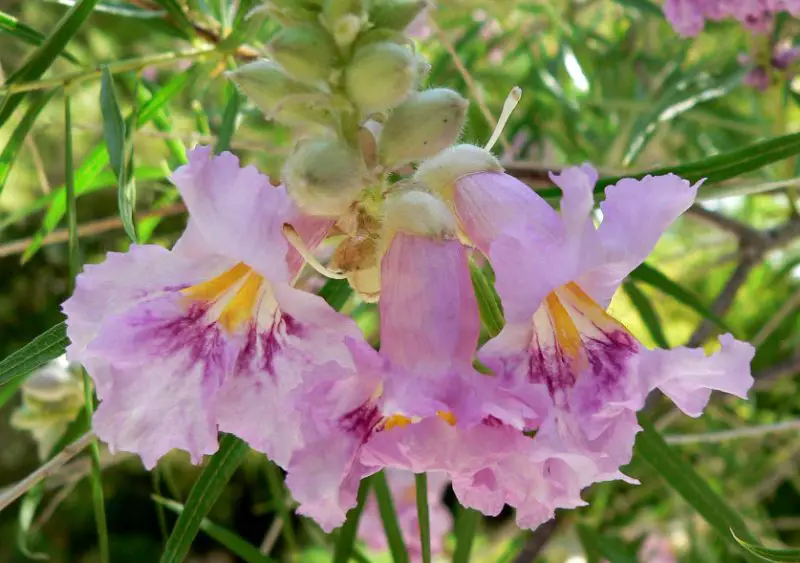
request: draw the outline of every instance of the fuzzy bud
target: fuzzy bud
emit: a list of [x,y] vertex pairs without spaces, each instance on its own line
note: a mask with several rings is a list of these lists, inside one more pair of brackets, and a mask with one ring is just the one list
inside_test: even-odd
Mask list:
[[311,215],[327,217],[336,217],[345,212],[364,187],[363,180],[364,173],[363,164],[357,152],[341,140],[318,138],[301,142],[286,162],[283,169],[282,179],[290,195],[303,211]]
[[371,23],[376,27],[380,27],[402,31],[427,7],[428,3],[426,0],[375,0],[369,14]]
[[383,42],[368,45],[358,50],[345,72],[345,81],[347,92],[353,102],[364,112],[368,114],[384,111],[397,106],[407,98],[416,82],[417,66],[414,54],[407,48],[393,43]]
[[344,46],[350,45],[356,38],[362,29],[366,24],[366,15],[363,6],[362,0],[327,0],[324,5],[322,15],[322,20],[338,45]]
[[318,15],[321,8],[321,0],[267,0],[265,3],[249,12],[248,17],[261,12],[265,13],[276,20],[284,27],[305,23],[312,23],[317,21]]
[[382,131],[379,150],[381,163],[391,169],[401,166],[410,162],[432,157],[455,142],[460,134],[465,120],[468,101],[452,90],[439,88],[413,94],[403,103],[393,110]]
[[386,202],[385,213],[385,226],[388,233],[401,232],[433,238],[452,238],[456,232],[456,224],[454,216],[448,206],[440,199],[431,193],[417,189],[409,189],[390,195]]
[[422,163],[417,170],[414,176],[415,181],[422,183],[430,188],[435,192],[443,194],[447,199],[455,181],[464,176],[481,172],[501,172],[503,169],[499,162],[488,150],[473,145],[463,144],[446,149],[434,157]]
[[290,76],[301,82],[313,85],[321,85],[327,83],[338,64],[338,49],[327,32],[319,26],[313,25],[304,25],[296,27],[284,28],[276,34],[267,47],[274,60],[281,65]]
[[295,96],[319,93],[319,91],[291,79],[278,64],[265,60],[260,60],[247,64],[227,73],[227,75],[242,91],[266,116],[272,116],[275,109],[282,102]]

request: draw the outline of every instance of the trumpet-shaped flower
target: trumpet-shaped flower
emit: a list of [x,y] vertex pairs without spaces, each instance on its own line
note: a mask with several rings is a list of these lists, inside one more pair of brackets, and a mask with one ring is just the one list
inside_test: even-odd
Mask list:
[[94,381],[101,402],[94,419],[95,432],[113,449],[138,453],[148,468],[172,448],[187,450],[195,462],[217,449],[217,430],[237,434],[285,468],[294,452],[303,445],[303,418],[290,399],[304,381],[322,373],[346,374],[355,369],[352,351],[366,346],[354,322],[332,310],[322,299],[291,287],[301,262],[282,236],[283,223],[292,222],[311,244],[317,244],[330,223],[301,217],[282,187],[274,187],[252,167],[241,168],[236,157],[228,153],[213,157],[209,148],[198,148],[189,153],[189,163],[176,171],[172,178],[190,211],[187,229],[172,251],[153,245],[132,245],[127,253],[110,253],[103,264],[88,266],[78,279],[74,295],[64,304],[70,340],[68,359],[84,363]]
[[[753,382],[749,368],[754,348],[727,335],[721,336],[722,351],[708,357],[701,349],[646,350],[621,323],[604,310],[623,278],[646,258],[668,225],[693,202],[697,187],[673,175],[623,180],[606,189],[602,223],[596,229],[591,216],[596,172],[589,166],[568,169],[551,179],[563,190],[560,215],[552,210],[534,218],[520,217],[491,242],[489,255],[496,274],[496,286],[506,314],[506,327],[480,350],[479,358],[493,370],[501,386],[520,397],[535,396],[534,390],[545,393],[550,402],[545,419],[527,422],[538,429],[533,441],[553,451],[582,455],[595,461],[595,474],[587,474],[589,482],[623,477],[618,468],[628,462],[637,428],[635,412],[642,407],[648,391],[658,388],[689,416],[700,416],[713,388],[744,398]],[[541,406],[541,395],[533,405]]]
[[[408,553],[413,563],[423,560],[416,501],[416,491],[414,474],[407,471],[387,470],[386,475],[392,494],[396,514]],[[452,516],[443,502],[443,496],[447,483],[446,474],[439,472],[428,473],[428,498],[431,547],[431,553],[435,556],[443,551],[444,537],[452,527]],[[386,551],[388,546],[375,497],[369,497],[359,525],[359,535],[371,549]]]

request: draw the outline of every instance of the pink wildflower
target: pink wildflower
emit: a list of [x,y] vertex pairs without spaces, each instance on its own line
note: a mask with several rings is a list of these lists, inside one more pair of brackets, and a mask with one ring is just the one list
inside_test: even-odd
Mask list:
[[729,18],[737,19],[746,27],[756,33],[767,33],[771,28],[774,16],[779,13],[785,11],[795,16],[800,14],[800,0],[665,0],[664,7],[665,14],[675,30],[683,36],[693,36],[699,33],[703,28],[706,20],[712,20],[717,21]]

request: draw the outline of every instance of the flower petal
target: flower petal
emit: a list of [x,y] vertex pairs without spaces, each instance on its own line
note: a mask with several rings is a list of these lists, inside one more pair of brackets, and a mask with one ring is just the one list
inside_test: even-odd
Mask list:
[[394,237],[381,265],[382,288],[380,305],[381,321],[381,353],[397,367],[420,372],[438,373],[454,366],[471,365],[480,330],[477,304],[473,289],[465,250],[457,240],[438,241],[398,232]]
[[673,174],[657,177],[647,176],[641,180],[624,179],[606,189],[606,199],[601,205],[603,219],[596,236],[602,249],[600,264],[576,280],[585,291],[603,306],[607,306],[611,298],[623,279],[649,255],[662,235],[673,222],[693,204],[700,183],[693,185]]
[[172,180],[178,188],[187,206],[190,215],[212,252],[236,258],[266,275],[273,281],[287,281],[289,276],[285,258],[289,247],[282,235],[282,225],[291,219],[293,204],[284,190],[273,187],[266,176],[261,174],[252,166],[241,168],[237,157],[227,152],[217,156],[212,155],[210,147],[198,147],[188,153],[189,163],[173,172]]
[[736,340],[730,334],[720,336],[721,350],[715,354],[707,357],[702,349],[679,348],[671,350],[652,350],[644,353],[641,362],[641,371],[644,377],[648,377],[649,389],[658,388],[664,393],[686,414],[693,417],[700,416],[708,401],[712,390],[718,390],[746,399],[749,390],[753,383],[750,366],[755,350],[752,345]]

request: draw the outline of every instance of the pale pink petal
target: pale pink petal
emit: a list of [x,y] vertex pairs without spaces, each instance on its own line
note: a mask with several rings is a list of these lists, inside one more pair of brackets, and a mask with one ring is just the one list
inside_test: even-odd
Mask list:
[[707,356],[702,349],[679,348],[671,350],[651,350],[643,354],[641,364],[642,376],[646,377],[651,389],[658,388],[664,393],[686,414],[693,417],[700,416],[708,401],[712,390],[718,390],[746,399],[747,394],[753,383],[750,366],[755,350],[750,344],[736,340],[730,334],[720,336],[721,350],[714,354]]
[[241,168],[237,157],[230,153],[213,156],[210,147],[198,147],[188,153],[189,163],[176,170],[171,179],[179,189],[197,229],[209,246],[209,251],[234,258],[267,275],[274,281],[286,281],[289,275],[285,258],[289,248],[281,233],[283,223],[291,220],[293,204],[284,190],[273,187],[266,176],[260,173],[252,166]]
[[623,279],[649,255],[662,235],[673,222],[693,204],[700,183],[693,185],[673,174],[657,177],[647,176],[641,180],[624,179],[606,189],[606,199],[601,205],[603,219],[596,236],[602,249],[602,263],[577,279],[578,284],[602,306],[606,306]]
[[381,354],[399,368],[412,369],[417,372],[434,372],[446,370],[453,366],[471,365],[480,330],[479,314],[470,276],[466,251],[457,240],[438,241],[402,233],[397,233],[381,263]]
[[697,35],[703,29],[705,22],[705,17],[701,3],[706,0],[665,0],[664,7],[664,12],[666,17],[675,30],[681,35],[685,37]]
[[531,188],[510,175],[496,172],[484,172],[461,177],[455,183],[454,198],[455,208],[462,227],[472,242],[488,256],[491,244],[498,236],[504,228],[521,220],[528,222],[537,229],[537,234],[546,240],[555,238],[561,230],[561,222],[555,210],[539,196]]

